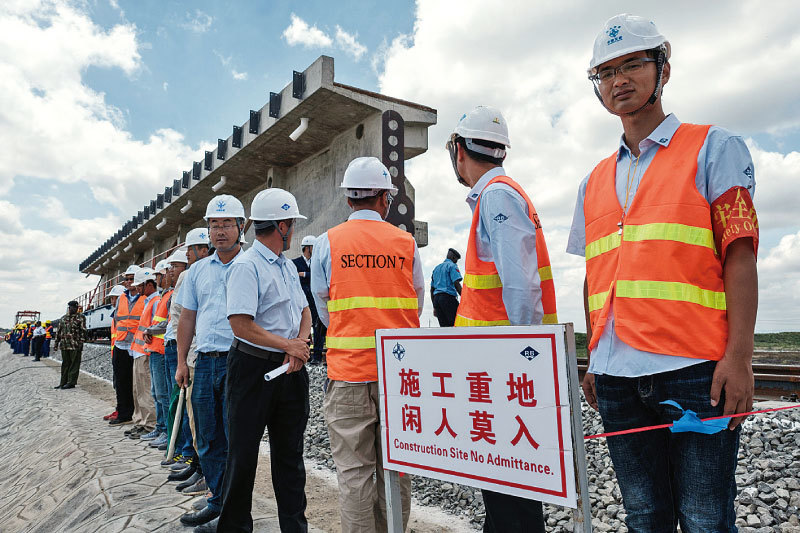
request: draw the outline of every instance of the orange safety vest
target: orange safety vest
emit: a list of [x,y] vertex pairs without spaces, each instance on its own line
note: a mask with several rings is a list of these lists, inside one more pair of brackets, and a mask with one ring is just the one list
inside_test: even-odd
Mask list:
[[113,350],[116,340],[116,320],[112,319],[110,330],[110,335],[112,351],[112,357],[113,355]]
[[639,350],[661,354],[716,360],[721,359],[727,343],[728,328],[722,266],[714,241],[710,204],[696,189],[697,158],[710,127],[682,123],[667,147],[660,147],[641,179],[639,188],[625,217],[621,236],[618,225],[624,215],[615,191],[617,153],[602,161],[592,172],[587,184],[584,205],[586,228],[586,262],[590,319],[593,334],[589,346],[590,351],[595,347],[605,327],[612,303],[616,335],[627,344]]
[[330,299],[326,305],[330,314],[330,323],[327,334],[327,353],[328,377],[333,380],[360,382],[377,381],[375,329],[419,327],[417,295],[413,285],[414,239],[409,233],[383,221],[365,220],[350,220],[328,231],[331,253]]
[[52,338],[52,334],[53,326],[51,325],[52,326],[48,326],[44,329],[46,329],[46,339],[50,339]]
[[[152,321],[153,325],[163,322],[167,322],[169,320],[168,311],[169,304],[173,291],[171,288],[165,294],[161,296],[159,302],[156,307],[155,315]],[[150,352],[156,352],[160,354],[164,354],[164,334],[154,335],[153,334],[151,342],[145,345],[145,349]]]
[[147,348],[147,344],[144,339],[145,330],[152,325],[153,309],[154,306],[158,305],[160,300],[158,295],[156,295],[145,305],[134,336],[133,342],[131,346],[132,351],[140,354],[149,355],[149,351]]
[[[455,327],[511,325],[502,298],[502,283],[494,262],[486,262],[479,259],[477,251],[477,230],[480,214],[480,196],[473,215],[466,255],[462,292],[455,322]],[[497,176],[489,181],[488,186],[494,183],[503,183],[513,188],[526,201],[529,217],[536,229],[536,252],[544,316],[542,320],[542,324],[554,324],[558,323],[554,283],[545,238],[534,206],[522,187],[508,176]]]
[[132,309],[129,309],[129,303],[125,293],[118,298],[114,321],[114,325],[115,331],[114,336],[115,342],[132,342],[144,307],[144,297],[138,297]]

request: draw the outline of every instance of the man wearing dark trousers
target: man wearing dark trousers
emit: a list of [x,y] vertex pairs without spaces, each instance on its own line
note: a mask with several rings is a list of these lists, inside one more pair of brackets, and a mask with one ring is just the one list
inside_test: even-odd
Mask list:
[[[255,227],[255,241],[252,247],[235,260],[226,277],[228,318],[235,337],[228,357],[227,400],[229,446],[223,490],[223,506],[216,531],[253,532],[251,511],[253,490],[260,443],[266,426],[270,442],[271,470],[281,532],[307,532],[303,438],[309,413],[309,380],[304,364],[309,358],[308,337],[311,327],[311,314],[295,268],[283,254],[291,241],[294,219],[301,218],[294,196],[284,190],[273,188],[259,192],[252,203],[250,217]],[[287,372],[266,382],[264,375],[288,362]]]
[[75,387],[79,373],[83,344],[87,336],[85,317],[78,313],[78,303],[72,300],[68,304],[68,313],[61,318],[55,340],[54,349],[58,350],[60,345],[62,358],[60,385],[53,388],[60,389],[70,389]]
[[113,370],[115,378],[115,388],[117,404],[117,417],[109,419],[109,424],[113,426],[131,424],[134,410],[133,395],[133,360],[130,351],[134,336],[144,305],[144,299],[133,284],[134,275],[140,268],[135,265],[130,265],[124,274],[124,293],[118,298],[114,313],[115,335],[112,360]]
[[306,297],[311,314],[312,319],[313,347],[309,364],[316,365],[322,363],[322,353],[327,329],[324,324],[320,321],[315,302],[311,292],[311,274],[310,263],[313,252],[313,247],[316,240],[314,236],[308,235],[303,238],[301,244],[302,255],[292,260],[297,269],[300,281],[301,287]]
[[434,308],[434,313],[441,327],[453,327],[459,304],[457,296],[461,294],[461,284],[462,276],[456,264],[461,256],[455,249],[449,248],[445,261],[434,268],[431,280],[431,296]]

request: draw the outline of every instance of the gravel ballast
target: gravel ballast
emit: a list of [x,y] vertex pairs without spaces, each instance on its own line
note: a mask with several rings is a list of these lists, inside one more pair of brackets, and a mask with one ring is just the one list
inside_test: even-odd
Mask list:
[[[741,533],[765,532],[800,533],[800,408],[751,416],[743,425],[736,478],[738,487],[737,524]],[[605,439],[586,441],[590,499],[593,512],[593,530],[598,531],[627,532],[624,522],[625,513]],[[482,526],[485,513],[480,490],[456,484],[414,476],[412,480],[412,494],[419,504],[438,507],[448,512],[469,518],[476,529]],[[305,457],[318,465],[334,470],[322,409],[325,367],[309,367],[311,412],[306,432]],[[82,369],[102,378],[112,380],[110,346],[88,344],[84,347]],[[547,531],[573,531],[573,510],[545,505]],[[599,416],[583,402],[583,428],[586,435],[603,432]]]

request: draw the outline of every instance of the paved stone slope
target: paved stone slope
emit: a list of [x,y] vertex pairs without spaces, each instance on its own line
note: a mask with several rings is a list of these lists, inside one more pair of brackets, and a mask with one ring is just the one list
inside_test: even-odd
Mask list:
[[[64,391],[51,388],[58,380],[57,369],[10,353],[8,345],[4,342],[0,350],[0,393],[0,530],[4,533],[103,532],[191,532],[178,522],[179,517],[190,509],[194,497],[186,497],[175,491],[173,483],[166,483],[166,471],[158,465],[163,453],[122,436],[123,429],[109,427],[99,418],[114,408],[78,388]],[[256,498],[253,506],[256,531],[279,532],[276,508],[273,501]]]

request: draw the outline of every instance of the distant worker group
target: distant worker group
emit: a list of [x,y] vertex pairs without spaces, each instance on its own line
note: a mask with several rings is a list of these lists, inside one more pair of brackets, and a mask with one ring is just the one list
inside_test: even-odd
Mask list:
[[[301,241],[302,257],[286,259],[301,214],[293,194],[274,187],[259,192],[252,200],[249,217],[256,239],[246,252],[242,247],[246,218],[244,205],[231,195],[218,195],[207,204],[204,227],[190,230],[182,247],[151,269],[131,265],[110,295],[115,302],[112,336],[116,411],[106,417],[112,426],[134,425],[124,433],[165,451],[171,439],[176,452],[161,463],[183,493],[204,495],[180,521],[198,532],[253,531],[252,498],[260,443],[266,429],[270,445],[272,477],[281,531],[307,531],[303,438],[310,411],[307,363],[327,365],[323,407],[338,483],[341,530],[345,532],[387,531],[375,336],[377,328],[418,328],[426,290],[418,247],[412,235],[385,222],[396,190],[387,168],[375,157],[358,157],[348,164],[340,187],[351,214],[345,222]],[[671,45],[651,21],[625,13],[609,20],[595,40],[588,77],[602,106],[620,119],[623,133],[613,154],[599,163],[580,184],[566,252],[585,257],[584,302],[589,343],[589,370],[582,385],[587,403],[600,412],[606,432],[673,422],[681,413],[661,402],[675,398],[702,417],[733,415],[728,430],[710,435],[661,430],[610,437],[607,441],[625,506],[627,528],[640,531],[735,531],[735,479],[741,418],[753,402],[752,350],[757,298],[758,223],[753,205],[754,165],[743,139],[718,127],[684,124],[663,110],[661,97],[671,75]],[[505,118],[498,109],[480,105],[460,117],[446,145],[456,179],[466,187],[471,220],[462,275],[454,247],[433,271],[429,287],[435,315],[442,327],[516,326],[558,323],[555,286],[542,222],[528,193],[503,169],[511,143]],[[541,502],[483,489],[486,532],[545,532],[545,517]],[[72,301],[54,339],[63,356],[61,388],[75,387],[85,327]],[[43,356],[52,330],[48,322],[18,326],[7,338],[15,352]],[[409,520],[411,477],[399,479],[403,528]],[[182,389],[187,402],[173,436],[170,410]]]

